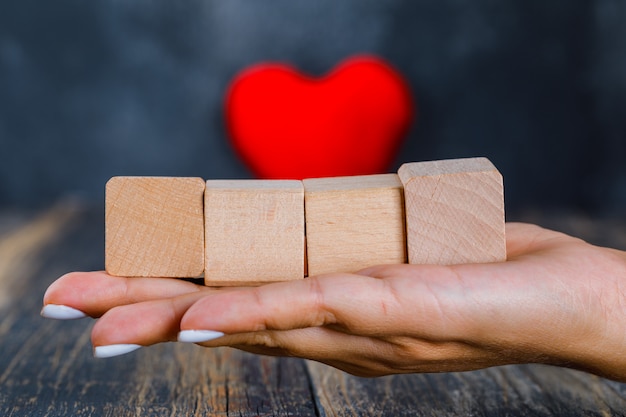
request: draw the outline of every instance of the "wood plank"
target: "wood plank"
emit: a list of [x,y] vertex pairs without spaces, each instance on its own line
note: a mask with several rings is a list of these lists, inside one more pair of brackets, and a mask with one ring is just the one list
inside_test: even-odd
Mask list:
[[406,211],[408,258],[410,264],[438,264],[442,265],[505,261],[506,257],[503,181],[501,175],[487,158],[467,158],[450,160],[410,163],[402,165],[398,171],[399,176],[404,186]]
[[66,203],[57,205],[37,216],[28,216],[22,217],[11,215],[12,223],[4,222],[3,228],[7,231],[0,237],[0,308],[10,303],[16,295],[15,288],[23,288],[23,277],[32,274],[37,264],[37,258],[44,249],[56,241],[62,231],[66,229],[79,211],[78,206],[70,203]]
[[205,285],[212,286],[237,285],[258,285],[264,283],[300,279],[304,278],[305,227],[304,222],[304,190],[301,181],[263,180],[210,180],[206,182],[205,203]]
[[558,416],[621,415],[626,408],[626,384],[605,380],[577,371],[541,365],[527,365],[505,366],[477,371],[457,373],[400,375],[377,378],[359,378],[314,362],[307,363],[321,416],[425,416],[440,417],[466,415],[495,416]]
[[303,180],[305,191],[305,206],[307,245],[308,271],[309,276],[335,272],[354,272],[372,265],[406,263],[406,239],[402,185],[396,173],[379,175],[307,179]]
[[[10,302],[0,309],[0,415],[16,417],[45,416],[199,416],[316,415],[304,362],[298,359],[261,357],[230,349],[206,349],[186,344],[163,344],[142,349],[129,355],[103,360],[92,358],[90,342],[91,320],[59,321],[44,319],[38,316],[45,288],[55,279],[69,270],[97,270],[103,267],[103,212],[84,212],[78,215],[73,214],[46,244],[21,247],[31,255],[13,258],[9,270],[21,279],[0,282],[0,292],[10,291]],[[40,228],[27,224],[15,229],[29,235]]]
[[203,207],[204,181],[199,178],[161,177],[114,177],[109,180],[106,186],[106,235],[106,255],[105,262],[107,272],[113,275],[132,277],[197,277],[202,275],[204,270],[204,220]]

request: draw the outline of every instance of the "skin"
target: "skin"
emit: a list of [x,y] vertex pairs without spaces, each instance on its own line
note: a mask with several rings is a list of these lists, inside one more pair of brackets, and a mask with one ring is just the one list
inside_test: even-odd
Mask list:
[[222,332],[226,335],[200,344],[208,347],[229,346],[260,354],[294,356],[317,360],[361,377],[403,373],[462,371],[516,363],[543,363],[580,369],[611,379],[626,381],[626,323],[626,252],[593,246],[576,238],[528,224],[509,223],[506,229],[508,260],[501,263],[446,266],[418,265],[375,266],[354,274],[332,274],[252,288],[213,289],[174,279],[112,277],[103,272],[73,272],[60,278],[50,286],[44,297],[44,304],[60,304],[75,308],[98,320],[92,330],[93,346],[131,343],[144,346],[176,340],[180,330],[210,330]]

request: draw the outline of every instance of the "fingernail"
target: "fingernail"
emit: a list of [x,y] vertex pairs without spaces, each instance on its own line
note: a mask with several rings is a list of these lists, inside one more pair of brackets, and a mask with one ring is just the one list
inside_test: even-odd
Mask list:
[[141,345],[133,344],[115,344],[111,345],[98,346],[94,348],[94,357],[99,358],[106,358],[123,355],[129,353],[138,349],[142,347]]
[[218,331],[206,330],[183,330],[178,333],[178,341],[183,342],[196,343],[209,341],[223,336],[226,334]]
[[63,305],[51,304],[46,304],[42,309],[40,313],[42,317],[61,320],[79,319],[82,318],[87,317],[87,315],[81,311],[68,306]]

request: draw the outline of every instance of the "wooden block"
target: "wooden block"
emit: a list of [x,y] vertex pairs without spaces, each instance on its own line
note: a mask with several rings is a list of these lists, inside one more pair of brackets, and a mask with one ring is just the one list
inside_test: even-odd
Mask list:
[[403,188],[397,174],[378,175],[309,179],[304,180],[308,270],[310,276],[334,272],[355,272],[363,268],[379,264],[406,263],[405,225],[403,203]]
[[110,275],[134,277],[197,277],[202,275],[204,268],[204,232],[203,209],[204,179],[198,178],[143,177],[114,177],[109,180],[106,186],[105,268]]
[[304,252],[305,248],[304,211],[304,193],[302,183],[298,181],[266,180],[210,180],[206,182],[205,203],[205,285],[212,286],[245,285],[257,285],[270,282],[304,279]]
[[461,159],[403,164],[397,173],[404,184],[408,243],[408,259],[411,264],[438,264],[445,265],[504,261],[506,257],[505,228],[503,184],[502,176],[488,159],[484,158]]

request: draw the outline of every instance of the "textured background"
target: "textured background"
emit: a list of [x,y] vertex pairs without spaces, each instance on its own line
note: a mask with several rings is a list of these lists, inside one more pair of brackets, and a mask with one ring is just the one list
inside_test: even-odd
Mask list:
[[592,1],[576,0],[442,0],[437,2],[416,0],[318,0],[312,1],[272,0],[91,1],[63,0],[52,2],[23,0],[0,2],[0,205],[39,206],[71,194],[101,204],[105,180],[114,175],[165,175],[237,178],[250,176],[230,147],[223,128],[222,100],[228,82],[240,69],[263,60],[288,62],[313,75],[321,75],[352,54],[367,52],[385,57],[407,77],[419,106],[419,120],[411,131],[397,162],[485,155],[504,173],[508,209],[566,207],[598,214],[622,213],[626,208],[626,4],[619,0]]

